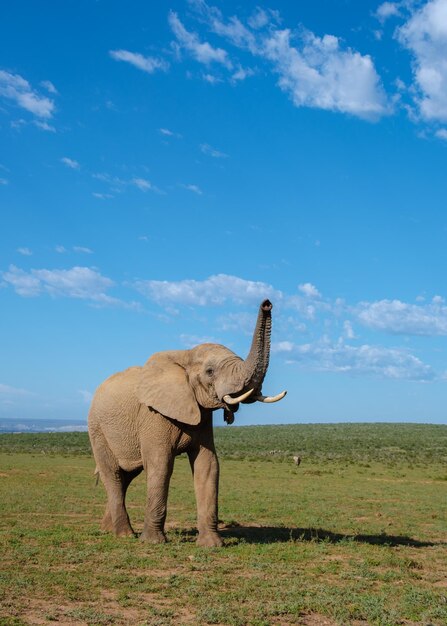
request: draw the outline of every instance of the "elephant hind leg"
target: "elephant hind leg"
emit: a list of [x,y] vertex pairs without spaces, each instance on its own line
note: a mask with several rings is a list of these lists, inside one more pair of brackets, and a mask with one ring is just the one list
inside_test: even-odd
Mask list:
[[126,472],[120,467],[116,458],[111,451],[103,435],[97,433],[93,442],[92,440],[92,445],[100,476],[106,490],[108,500],[105,513],[101,525],[102,530],[112,532],[117,536],[131,536],[135,535],[130,523],[129,517],[125,505],[125,498],[127,489],[132,479],[140,473],[141,469],[138,469],[131,472]]
[[[126,510],[127,519],[132,533],[125,531],[124,533],[116,531],[114,523],[113,523],[111,510],[108,501],[101,524],[101,530],[114,533],[118,536],[123,535],[135,534],[131,527],[129,519]],[[120,468],[119,470],[122,489],[123,505],[125,509],[125,498],[128,487],[133,479],[141,473],[142,468],[129,472],[125,471]]]

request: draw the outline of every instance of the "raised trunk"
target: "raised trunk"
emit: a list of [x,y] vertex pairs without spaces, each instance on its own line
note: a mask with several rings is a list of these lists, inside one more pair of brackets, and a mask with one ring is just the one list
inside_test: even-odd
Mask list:
[[246,387],[252,387],[259,393],[268,367],[270,348],[271,324],[271,315],[272,305],[269,300],[264,300],[261,305],[259,311],[250,351],[244,363],[245,367],[245,375]]

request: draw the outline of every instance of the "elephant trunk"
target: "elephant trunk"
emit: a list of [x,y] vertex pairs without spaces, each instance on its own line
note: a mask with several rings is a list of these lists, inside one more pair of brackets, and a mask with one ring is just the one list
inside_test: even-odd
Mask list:
[[246,387],[252,387],[259,392],[268,368],[270,351],[271,323],[271,317],[272,303],[267,299],[261,303],[254,332],[250,351],[244,363],[244,371],[246,383]]

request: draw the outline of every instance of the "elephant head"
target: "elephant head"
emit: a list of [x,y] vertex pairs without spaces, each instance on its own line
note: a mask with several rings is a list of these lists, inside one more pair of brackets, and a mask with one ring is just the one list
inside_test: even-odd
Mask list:
[[276,402],[286,395],[285,391],[274,397],[262,396],[262,385],[269,362],[272,303],[268,300],[264,300],[260,307],[250,351],[245,361],[223,345],[207,343],[199,345],[189,350],[167,351],[154,354],[147,362],[142,369],[137,391],[139,401],[167,417],[188,425],[197,425],[201,422],[202,409],[212,410],[223,408],[225,421],[232,423],[240,402],[247,403],[256,401],[267,402]]

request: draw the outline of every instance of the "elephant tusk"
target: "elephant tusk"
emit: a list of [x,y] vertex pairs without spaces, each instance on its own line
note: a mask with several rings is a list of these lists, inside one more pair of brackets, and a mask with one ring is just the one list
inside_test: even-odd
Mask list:
[[241,402],[247,398],[253,393],[254,389],[255,388],[253,388],[248,391],[235,398],[234,398],[229,395],[228,394],[223,396],[223,401],[227,404],[231,405],[240,403]]
[[273,403],[279,401],[284,398],[288,391],[284,391],[275,396],[264,396],[260,395],[255,397],[255,400],[260,402],[267,403]]

